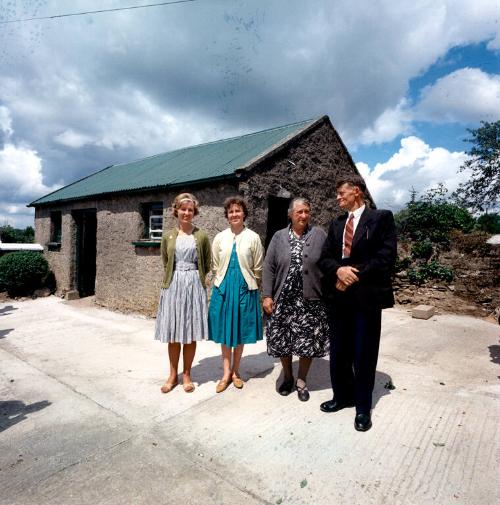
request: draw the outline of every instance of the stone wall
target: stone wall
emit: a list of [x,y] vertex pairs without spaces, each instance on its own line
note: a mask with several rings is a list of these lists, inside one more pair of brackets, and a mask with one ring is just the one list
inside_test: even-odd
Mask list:
[[357,170],[349,154],[338,135],[328,121],[323,121],[312,131],[288,144],[285,149],[264,160],[249,172],[241,175],[240,190],[249,203],[249,226],[261,235],[263,241],[266,234],[269,195],[276,196],[306,197],[312,202],[312,222],[327,230],[329,222],[341,212],[336,202],[336,191],[335,187],[337,176],[342,173],[349,173]]
[[[485,242],[478,250],[464,251],[456,240],[451,240],[451,247],[440,252],[432,258],[453,271],[453,280],[449,282],[439,281],[431,279],[421,285],[413,285],[409,280],[406,269],[396,273],[394,282],[395,298],[399,305],[412,307],[421,304],[434,305],[440,312],[459,313],[480,317],[494,317],[497,321],[500,314],[500,246],[488,246]],[[409,257],[412,244],[411,242],[400,241],[398,245],[399,258]]]

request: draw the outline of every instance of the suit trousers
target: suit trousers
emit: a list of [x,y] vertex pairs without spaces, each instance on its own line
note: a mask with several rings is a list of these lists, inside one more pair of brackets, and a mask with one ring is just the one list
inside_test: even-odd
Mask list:
[[330,348],[330,371],[332,387],[335,398],[341,402],[350,402],[354,400],[357,413],[369,414],[372,406],[372,399],[379,348],[381,327],[381,308],[361,307],[353,303],[339,303],[334,305],[330,312],[331,319]]

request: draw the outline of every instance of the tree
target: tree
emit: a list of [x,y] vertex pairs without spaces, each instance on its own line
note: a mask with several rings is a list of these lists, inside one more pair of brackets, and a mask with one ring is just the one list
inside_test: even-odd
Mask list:
[[7,243],[34,243],[34,231],[33,227],[29,226],[24,229],[20,229],[14,228],[9,225],[0,226],[0,238],[2,242]]
[[476,227],[478,230],[493,234],[500,234],[500,215],[497,213],[486,213],[477,218]]
[[451,230],[458,230],[468,233],[474,228],[475,220],[466,208],[450,202],[447,197],[447,190],[442,183],[435,188],[429,190],[418,199],[415,191],[411,191],[411,199],[402,210],[395,215],[399,236],[416,241],[429,241],[433,243],[448,244]]
[[481,121],[482,126],[476,129],[467,129],[472,137],[464,140],[474,145],[467,153],[470,158],[461,166],[460,171],[471,170],[471,178],[459,186],[453,195],[458,203],[474,211],[484,211],[497,208],[500,204],[500,120],[492,123]]

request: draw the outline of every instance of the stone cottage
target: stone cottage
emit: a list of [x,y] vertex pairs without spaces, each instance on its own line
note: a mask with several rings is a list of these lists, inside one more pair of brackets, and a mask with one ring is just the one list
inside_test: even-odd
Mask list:
[[96,302],[112,309],[155,314],[162,275],[162,268],[159,248],[162,231],[175,225],[169,206],[177,193],[185,191],[193,192],[200,201],[200,215],[194,220],[198,226],[208,231],[210,238],[227,226],[221,202],[228,196],[241,193],[249,203],[248,226],[258,232],[266,246],[276,230],[286,226],[288,203],[293,196],[305,196],[312,201],[314,223],[325,227],[338,210],[335,199],[335,181],[339,173],[358,172],[351,157],[327,116],[319,118],[169,152],[124,164],[110,166],[30,203],[35,209],[35,240],[44,246],[44,253],[56,278],[58,294],[86,296],[95,294]]

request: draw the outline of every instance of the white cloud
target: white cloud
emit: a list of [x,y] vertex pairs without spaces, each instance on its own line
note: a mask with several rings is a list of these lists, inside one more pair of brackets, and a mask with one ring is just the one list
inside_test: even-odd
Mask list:
[[44,184],[42,180],[42,161],[38,155],[37,152],[25,146],[17,146],[8,142],[0,152],[0,178],[2,181],[1,196],[20,197],[32,198],[57,189],[58,185],[49,187]]
[[77,132],[70,128],[59,134],[55,136],[54,140],[58,143],[65,146],[73,148],[79,148],[92,142],[92,137],[88,135],[81,133]]
[[361,174],[365,178],[368,188],[378,207],[399,210],[409,199],[411,190],[415,189],[419,195],[443,182],[450,193],[456,189],[459,183],[464,182],[470,175],[466,172],[458,171],[468,157],[464,152],[452,152],[440,147],[433,148],[417,137],[411,136],[402,139],[400,150],[384,163],[380,163],[371,168],[364,162],[357,163],[357,167]]
[[[102,112],[98,120],[100,125],[99,130],[94,133],[92,144],[112,150],[114,149],[133,148],[145,155],[155,154],[194,144],[205,142],[214,138],[214,124],[202,117],[193,114],[175,115],[143,93],[136,89],[127,89],[123,95],[129,97],[130,104],[119,107],[113,106]],[[139,121],[141,127],[137,127]]]
[[386,109],[375,121],[372,126],[364,129],[360,136],[360,143],[365,144],[383,143],[391,141],[398,136],[409,132],[411,128],[412,113],[405,98],[394,108]]
[[23,228],[29,225],[34,226],[34,214],[32,209],[26,208],[27,203],[38,197],[57,189],[62,184],[48,186],[43,183],[42,172],[42,161],[35,151],[26,146],[18,146],[7,142],[0,151],[0,178],[1,182],[0,189],[0,224],[9,224],[14,227]]
[[[138,151],[138,155],[149,155],[216,139],[217,133],[213,123],[193,114],[178,116],[170,113],[139,90],[130,88],[122,91],[122,95],[116,95],[114,104],[112,98],[105,109],[99,109],[96,103],[91,103],[97,112],[95,120],[98,126],[94,126],[91,134],[76,131],[71,127],[56,135],[54,139],[57,143],[73,149],[79,149],[84,146],[93,146],[102,147],[111,151],[116,150],[130,148]],[[224,132],[228,136],[244,133],[240,128]],[[81,118],[84,123],[86,118]]]
[[9,225],[15,228],[25,229],[28,225],[34,227],[34,209],[23,206],[16,206],[14,211],[13,206],[6,206],[0,203],[0,226]]
[[412,122],[416,120],[424,122],[444,123],[457,122],[465,124],[478,123],[482,120],[487,121],[496,121],[500,116],[500,75],[490,74],[475,68],[461,68],[439,79],[434,83],[423,88],[418,103],[412,106],[406,99],[402,99],[396,107],[386,109],[373,123],[370,127],[364,129],[356,143],[367,144],[375,144],[389,142],[401,135],[408,135],[412,129]]
[[2,106],[0,110],[0,129],[7,134],[7,141],[0,150],[0,223],[7,223],[17,227],[24,227],[33,223],[33,211],[26,208],[26,204],[33,199],[56,189],[61,185],[48,186],[43,182],[42,161],[37,152],[27,145],[19,145],[11,140],[14,134],[9,108]]
[[9,109],[4,106],[0,106],[0,132],[3,132],[8,139],[13,133],[12,126],[12,120]]
[[490,75],[476,68],[463,68],[437,80],[435,84],[425,87],[421,93],[421,99],[416,109],[418,118],[426,120],[432,120],[440,123],[451,122],[478,122],[482,120],[491,121],[500,118],[500,75]]

